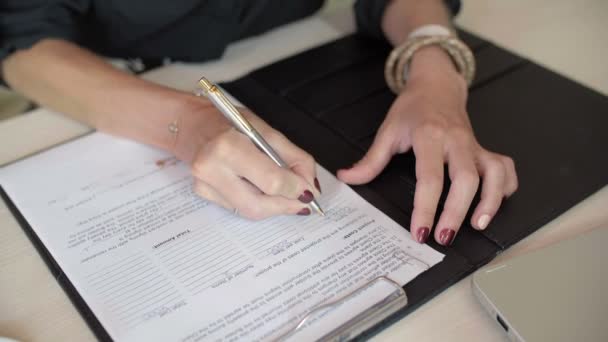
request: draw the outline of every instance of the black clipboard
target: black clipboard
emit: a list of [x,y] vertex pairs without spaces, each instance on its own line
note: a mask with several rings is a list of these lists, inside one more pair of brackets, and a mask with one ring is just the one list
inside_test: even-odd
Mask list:
[[63,272],[60,266],[42,242],[26,219],[21,213],[0,184],[0,196],[6,204],[8,208],[44,261],[50,272],[60,285],[72,303],[76,308],[86,323],[99,341],[112,341],[110,336],[84,299],[76,289],[70,280]]

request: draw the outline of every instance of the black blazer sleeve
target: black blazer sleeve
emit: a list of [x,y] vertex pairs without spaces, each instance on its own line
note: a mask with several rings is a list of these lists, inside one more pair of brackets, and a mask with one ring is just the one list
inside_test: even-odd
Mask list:
[[0,62],[15,51],[22,49],[27,49],[39,41],[46,38],[58,38],[78,42],[83,34],[81,23],[85,18],[90,6],[90,0],[1,0],[0,5]]
[[[390,0],[357,0],[355,4],[355,17],[358,31],[364,34],[380,39],[385,39],[381,26],[382,16],[387,5]],[[460,11],[461,4],[460,0],[444,0],[452,15],[456,15]],[[421,0],[413,0],[417,2]]]

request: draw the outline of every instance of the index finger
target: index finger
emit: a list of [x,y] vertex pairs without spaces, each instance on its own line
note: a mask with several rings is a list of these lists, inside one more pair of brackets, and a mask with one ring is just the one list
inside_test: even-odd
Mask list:
[[282,134],[276,131],[275,131],[268,135],[268,141],[288,165],[291,170],[296,174],[302,177],[312,187],[315,197],[321,194],[321,188],[316,173],[316,161],[312,156],[302,149],[294,144],[286,137]]
[[289,199],[297,199],[304,203],[309,203],[314,199],[313,187],[306,183],[306,180],[289,169],[283,168],[275,164],[271,159],[249,142],[248,141],[239,146],[239,150],[232,156],[231,161],[233,171],[239,176],[245,178],[265,194],[273,196],[282,196]]

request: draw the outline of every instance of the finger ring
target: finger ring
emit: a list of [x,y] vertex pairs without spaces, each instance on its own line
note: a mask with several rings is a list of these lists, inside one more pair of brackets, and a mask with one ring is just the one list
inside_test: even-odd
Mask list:
[[238,216],[238,208],[234,208],[233,210],[233,214],[236,216]]

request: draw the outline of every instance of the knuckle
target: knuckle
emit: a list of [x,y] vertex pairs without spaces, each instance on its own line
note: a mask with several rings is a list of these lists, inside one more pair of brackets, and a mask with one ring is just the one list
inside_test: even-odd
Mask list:
[[464,185],[469,185],[477,187],[478,186],[480,181],[478,173],[471,170],[462,170],[457,173],[454,178],[454,182],[456,183],[460,183]]
[[486,210],[492,209],[493,210],[499,206],[502,200],[503,195],[499,188],[498,190],[494,191],[487,191],[482,193],[481,198],[481,203],[485,208],[486,206]]
[[462,209],[457,206],[457,205],[450,203],[446,203],[443,208],[442,213],[442,217],[446,216],[447,218],[447,222],[451,222],[458,221],[458,217],[460,217],[463,213],[462,214]]
[[519,186],[518,180],[516,178],[513,183],[514,184],[511,184],[509,189],[508,190],[508,196],[510,196],[518,190]]
[[274,195],[282,193],[282,192],[284,188],[284,178],[282,173],[275,171],[270,171],[268,172],[267,173],[267,178],[266,178],[268,183],[267,187],[269,192],[269,194]]
[[316,165],[316,160],[309,154],[305,152],[302,158],[305,165],[312,166]]
[[414,139],[418,140],[419,139],[423,139],[442,140],[446,136],[447,130],[447,126],[445,123],[438,121],[428,121],[422,124],[421,124],[414,134]]
[[231,156],[235,149],[239,149],[234,145],[239,141],[236,141],[232,135],[232,130],[230,130],[220,134],[209,141],[206,144],[201,151],[202,155],[210,159],[224,159],[229,156]]
[[428,173],[428,174],[418,177],[417,184],[417,186],[431,187],[435,188],[440,187],[443,185],[443,175],[439,173]]
[[213,165],[210,161],[208,157],[203,155],[199,155],[191,165],[191,173],[198,178],[203,180],[207,180],[212,173],[211,169]]
[[500,206],[502,202],[503,198],[503,196],[494,196],[492,201],[488,203],[486,209],[487,207],[486,212],[489,216],[494,217]]
[[212,155],[222,157],[220,156],[225,156],[230,155],[233,148],[233,143],[230,138],[228,134],[222,134],[217,138],[213,140],[209,143],[209,149]]
[[502,157],[502,162],[503,162],[505,166],[511,170],[514,170],[515,168],[515,164],[514,160],[511,157],[505,156]]
[[486,168],[487,172],[491,173],[498,176],[504,177],[505,173],[506,173],[505,166],[504,164],[500,162],[500,160],[492,158],[488,160],[486,164]]
[[516,182],[513,186],[512,191],[511,190],[510,195],[512,195],[517,191],[519,187],[517,183]]
[[193,191],[198,195],[201,197],[206,198],[207,196],[206,190],[204,188],[201,184],[197,183],[193,185]]
[[238,215],[251,220],[254,220],[255,213],[255,209],[252,209],[254,208],[248,206],[242,207],[236,206],[236,207],[238,210]]
[[253,205],[254,206],[248,206],[244,207],[241,209],[239,209],[239,214],[244,217],[250,220],[257,221],[261,220],[267,217],[267,216],[261,208],[261,207]]
[[464,127],[455,127],[450,129],[450,140],[454,141],[456,143],[468,146],[473,146],[474,139],[471,131],[468,129]]
[[446,201],[442,209],[441,218],[446,220],[446,222],[451,222],[457,229],[460,225],[464,219],[470,206],[465,205],[455,200],[451,201]]
[[431,220],[432,221],[435,215],[435,208],[426,205],[422,205],[422,206],[415,207],[414,209],[419,216],[427,220]]
[[268,190],[270,195],[280,195],[289,198],[294,198],[300,195],[306,188],[306,184],[297,177],[289,174],[289,173],[282,169],[277,169],[268,173]]

